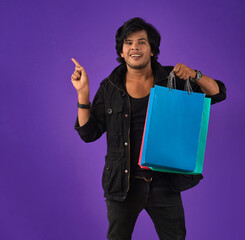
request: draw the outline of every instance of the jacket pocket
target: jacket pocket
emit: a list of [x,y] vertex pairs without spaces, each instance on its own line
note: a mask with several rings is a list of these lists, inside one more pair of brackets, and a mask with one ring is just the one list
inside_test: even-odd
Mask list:
[[111,106],[106,109],[106,120],[107,138],[107,142],[108,152],[115,152],[122,151],[123,149],[123,106],[121,105],[117,106]]
[[121,134],[122,133],[123,121],[123,106],[121,105],[117,105],[119,106],[110,106],[105,109],[106,119],[106,125],[107,133],[110,135],[114,135],[117,133]]
[[108,159],[107,155],[106,158],[106,165],[105,163],[102,179],[102,185],[104,190],[106,194],[121,195],[122,195],[123,191],[123,164],[121,160],[122,159]]

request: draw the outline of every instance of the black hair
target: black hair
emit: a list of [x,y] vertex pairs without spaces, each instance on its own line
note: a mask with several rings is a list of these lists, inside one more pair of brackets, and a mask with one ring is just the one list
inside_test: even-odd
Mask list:
[[160,53],[159,47],[160,45],[161,37],[157,29],[152,25],[146,22],[141,18],[136,17],[138,18],[133,18],[124,23],[117,31],[116,36],[116,49],[118,57],[117,56],[117,61],[120,63],[125,63],[124,59],[121,56],[124,40],[132,33],[139,32],[137,31],[145,30],[147,33],[147,35],[153,56],[150,58],[154,61],[157,61],[159,53]]

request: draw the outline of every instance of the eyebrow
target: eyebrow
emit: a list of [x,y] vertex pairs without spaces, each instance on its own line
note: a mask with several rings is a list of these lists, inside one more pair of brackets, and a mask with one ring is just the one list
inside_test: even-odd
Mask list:
[[[137,39],[138,41],[142,40],[149,41],[145,38],[141,38]],[[129,39],[125,39],[125,41],[134,41],[130,39]]]

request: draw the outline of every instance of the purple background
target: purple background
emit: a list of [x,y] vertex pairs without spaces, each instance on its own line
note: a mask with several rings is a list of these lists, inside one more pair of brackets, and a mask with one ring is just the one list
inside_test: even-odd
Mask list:
[[[159,60],[163,65],[174,65],[180,62],[195,69],[200,69],[204,74],[223,81],[227,87],[227,100],[219,104],[212,106],[204,169],[204,179],[196,188],[182,193],[186,217],[187,239],[194,240],[220,239],[224,240],[241,239],[244,234],[244,172],[245,164],[242,152],[245,145],[244,132],[245,115],[244,110],[244,40],[245,6],[242,0],[215,0],[135,1],[77,1],[57,1],[6,0],[0,2],[0,42],[0,77],[1,81],[0,144],[1,148],[0,161],[0,240],[56,240],[105,239],[108,226],[101,182],[105,151],[105,135],[96,142],[87,144],[83,143],[73,128],[77,110],[76,104],[77,94],[70,81],[74,66],[69,58],[74,57],[84,66],[89,76],[92,100],[101,80],[108,75],[117,64],[114,39],[117,28],[130,18],[140,16],[157,27],[162,36],[161,52]],[[146,213],[142,211],[136,224],[133,239],[158,239],[152,222]]]

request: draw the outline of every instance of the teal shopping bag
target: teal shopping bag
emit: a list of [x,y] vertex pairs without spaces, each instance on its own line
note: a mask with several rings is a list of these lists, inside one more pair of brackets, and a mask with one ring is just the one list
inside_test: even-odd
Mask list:
[[155,86],[151,91],[148,106],[147,115],[142,143],[141,160],[141,166],[147,166],[155,169],[164,168],[164,170],[187,172],[192,172],[196,170],[196,164],[199,148],[199,141],[201,130],[202,117],[204,106],[205,94],[201,93],[196,93],[173,89],[159,86]]
[[190,172],[180,171],[176,171],[169,169],[160,168],[156,168],[152,167],[151,169],[154,171],[167,172],[173,173],[188,174],[193,175],[197,174],[201,174],[203,170],[204,159],[207,136],[210,111],[211,99],[209,98],[205,98],[204,103],[202,118],[200,134],[199,139],[198,149],[196,163],[196,167],[194,171]]

